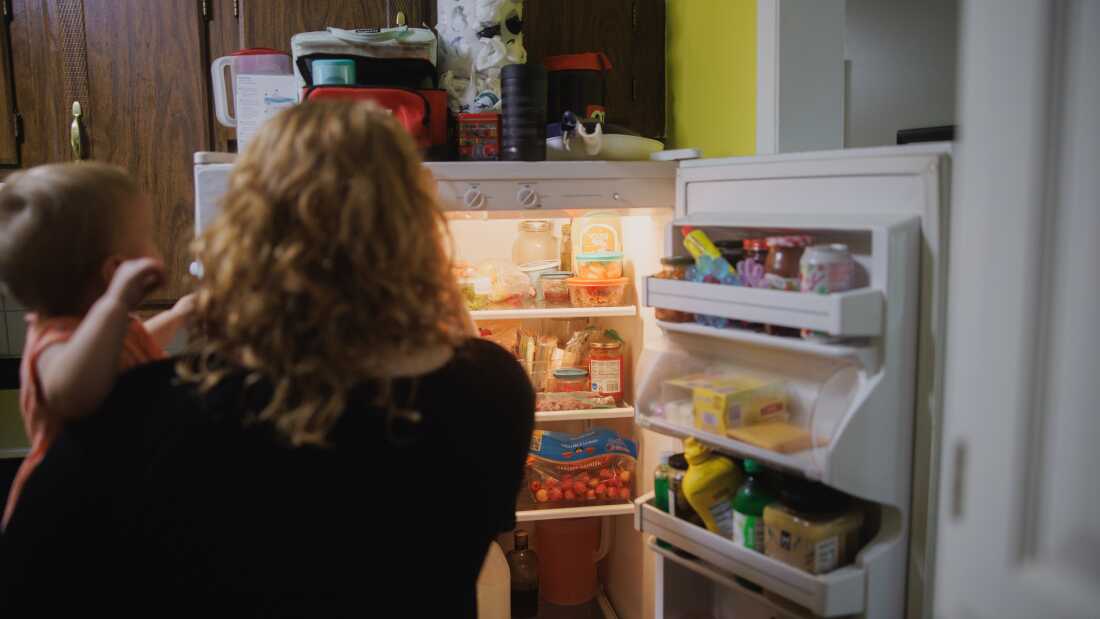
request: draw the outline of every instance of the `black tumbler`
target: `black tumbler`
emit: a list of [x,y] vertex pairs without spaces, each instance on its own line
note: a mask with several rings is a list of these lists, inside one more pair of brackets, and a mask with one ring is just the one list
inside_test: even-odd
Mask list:
[[547,74],[543,65],[527,64],[514,64],[503,67],[501,73],[502,107],[502,129],[500,159],[504,161],[542,161],[546,159],[546,138]]

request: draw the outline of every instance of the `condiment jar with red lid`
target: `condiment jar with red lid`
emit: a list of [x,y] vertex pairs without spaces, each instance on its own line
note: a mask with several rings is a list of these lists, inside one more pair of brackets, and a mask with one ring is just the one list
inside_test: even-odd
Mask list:
[[804,249],[813,242],[812,237],[806,235],[768,236],[766,242],[769,249],[765,265],[765,287],[777,290],[800,291],[800,268],[799,263]]

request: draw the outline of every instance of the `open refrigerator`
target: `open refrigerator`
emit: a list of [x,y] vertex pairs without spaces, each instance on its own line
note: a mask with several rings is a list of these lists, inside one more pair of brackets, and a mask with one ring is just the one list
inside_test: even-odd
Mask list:
[[[536,330],[551,320],[581,320],[619,333],[625,343],[624,399],[615,408],[537,412],[537,428],[568,432],[606,426],[636,441],[638,454],[632,499],[587,506],[547,508],[519,500],[517,525],[526,528],[543,519],[600,518],[598,606],[603,615],[642,619],[846,616],[888,619],[906,616],[907,597],[920,596],[925,578],[925,500],[929,456],[940,382],[934,361],[941,340],[950,157],[949,145],[924,145],[753,157],[667,162],[428,162],[448,216],[456,256],[469,262],[509,256],[521,220],[549,220],[556,235],[564,224],[593,211],[614,212],[621,222],[624,274],[630,281],[625,301],[610,307],[525,307],[473,310],[475,323],[510,321]],[[655,508],[651,477],[661,451],[676,450],[685,436],[736,458],[751,457],[772,471],[817,481],[857,499],[867,515],[863,542],[851,563],[820,575],[806,572]],[[714,240],[796,233],[812,235],[819,243],[846,243],[856,264],[856,287],[846,292],[819,295],[655,278],[662,256],[684,254],[683,228],[702,230]],[[783,454],[706,430],[668,413],[669,381],[681,376],[718,371],[745,371],[780,378],[786,386],[791,423],[813,438],[809,449]],[[823,332],[840,339],[839,343],[697,324],[657,321],[654,308]],[[212,217],[232,159],[200,153],[196,155],[196,224],[200,230]]]

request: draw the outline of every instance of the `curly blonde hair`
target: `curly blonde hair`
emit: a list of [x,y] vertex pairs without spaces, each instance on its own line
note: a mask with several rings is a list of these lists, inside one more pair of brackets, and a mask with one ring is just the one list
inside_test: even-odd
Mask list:
[[183,374],[208,390],[220,382],[234,365],[246,368],[251,380],[265,379],[272,384],[272,399],[256,418],[274,423],[294,444],[321,443],[346,407],[349,390],[384,374],[386,361],[435,347],[456,347],[465,333],[461,295],[453,278],[446,223],[411,137],[388,113],[366,102],[313,102],[291,108],[265,124],[235,165],[219,216],[195,245],[205,273],[196,298],[194,360]]

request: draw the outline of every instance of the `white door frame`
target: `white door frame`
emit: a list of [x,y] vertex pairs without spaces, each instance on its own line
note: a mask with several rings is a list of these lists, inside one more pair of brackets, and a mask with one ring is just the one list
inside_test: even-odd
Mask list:
[[951,234],[944,402],[943,454],[936,561],[936,616],[1030,618],[1100,616],[1100,368],[1100,331],[1095,324],[1100,311],[1100,46],[1100,4],[1094,0],[970,0],[962,15],[960,90],[960,138],[955,165]]

